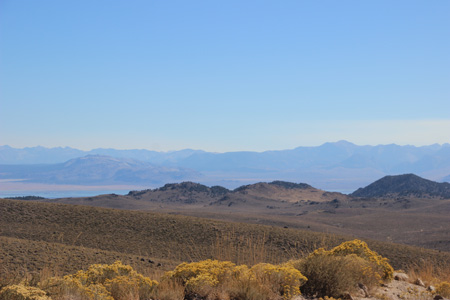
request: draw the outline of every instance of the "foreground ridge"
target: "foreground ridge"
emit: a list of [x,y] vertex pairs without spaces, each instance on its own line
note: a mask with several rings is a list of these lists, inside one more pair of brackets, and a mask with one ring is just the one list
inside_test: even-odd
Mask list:
[[430,299],[442,296],[446,297],[450,296],[450,282],[436,279],[436,287],[428,286],[417,277],[415,285],[407,282],[409,278],[407,274],[395,273],[385,258],[368,248],[365,242],[358,240],[345,242],[328,251],[320,248],[303,258],[291,260],[281,264],[259,263],[252,266],[237,265],[229,261],[210,259],[188,263],[184,262],[155,280],[139,273],[130,266],[117,261],[111,264],[94,264],[85,269],[66,276],[41,277],[37,280],[23,280],[19,283],[11,283],[0,285],[0,299],[31,299],[38,300],[87,299],[110,300],[133,299],[183,299],[187,300],[226,299],[234,300],[247,299],[277,300],[308,299],[336,299],[340,297],[347,299],[395,299]]

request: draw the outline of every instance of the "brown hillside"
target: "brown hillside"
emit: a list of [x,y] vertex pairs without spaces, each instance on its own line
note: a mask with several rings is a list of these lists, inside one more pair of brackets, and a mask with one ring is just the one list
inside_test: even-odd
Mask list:
[[19,273],[24,274],[28,272],[38,272],[46,269],[55,274],[68,274],[80,269],[85,269],[92,264],[105,263],[110,264],[117,260],[132,266],[141,272],[147,273],[162,269],[166,270],[174,267],[176,263],[169,260],[161,260],[155,261],[150,258],[145,256],[90,248],[42,241],[38,241],[0,236],[0,263],[1,261],[0,273]]
[[[69,205],[7,200],[0,200],[0,223],[2,242],[5,246],[8,265],[13,265],[27,260],[26,268],[36,270],[49,261],[61,262],[60,256],[72,257],[73,264],[67,263],[67,267],[60,271],[66,272],[80,268],[79,261],[86,257],[106,256],[103,261],[115,256],[119,259],[135,262],[139,259],[150,260],[167,264],[175,264],[181,261],[194,261],[210,258],[229,260],[239,263],[252,264],[263,261],[276,263],[300,257],[319,247],[329,248],[353,238],[300,230],[250,224],[216,221],[185,216],[138,211],[119,210]],[[431,262],[435,264],[450,264],[450,253],[436,251],[388,243],[369,241],[370,247],[384,256],[388,257],[395,268],[406,268],[410,265],[422,261]],[[43,251],[48,258],[42,261]]]
[[234,191],[235,198],[253,197],[262,199],[282,201],[290,203],[295,203],[299,201],[315,201],[322,202],[331,201],[335,199],[344,200],[350,199],[350,197],[340,193],[331,193],[306,185],[299,187],[294,186],[290,188],[287,182],[276,181],[271,183],[258,183],[242,187]]
[[277,181],[279,182],[261,183],[244,186],[233,191],[220,187],[210,187],[190,182],[175,184],[168,184],[161,188],[152,190],[133,191],[126,195],[102,195],[95,197],[57,199],[43,201],[134,210],[140,210],[179,214],[229,221],[252,223],[302,229],[319,232],[326,232],[418,246],[444,251],[450,251],[450,200],[437,198],[400,197],[382,198],[360,198],[318,190],[306,184],[297,184]]

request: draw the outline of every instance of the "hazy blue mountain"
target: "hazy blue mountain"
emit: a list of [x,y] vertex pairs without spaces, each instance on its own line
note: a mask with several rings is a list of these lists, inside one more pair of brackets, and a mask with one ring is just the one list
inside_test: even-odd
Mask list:
[[[6,146],[0,147],[0,173],[4,173],[6,164],[34,164],[63,163],[69,160],[90,155],[103,155],[123,159],[130,159],[150,164],[145,167],[130,166],[114,175],[116,179],[123,175],[122,182],[133,179],[132,173],[137,174],[136,181],[146,177],[149,169],[176,170],[184,174],[182,170],[195,170],[198,182],[210,185],[222,185],[228,188],[235,188],[242,185],[262,181],[282,180],[296,182],[306,182],[323,189],[350,192],[368,184],[386,175],[413,173],[435,181],[449,180],[450,172],[450,144],[424,146],[420,147],[395,145],[359,146],[346,141],[333,142],[314,147],[301,147],[285,150],[258,152],[243,151],[238,152],[214,153],[190,149],[168,152],[161,152],[146,150],[95,149],[90,151],[83,151],[71,148],[49,148],[39,147],[16,149]],[[176,176],[168,176],[155,171],[150,177],[159,182],[175,182]],[[97,168],[97,174],[112,179],[107,165],[100,164]],[[70,179],[69,172],[63,177],[54,177],[59,182]],[[29,171],[38,168],[54,168],[54,166],[30,166]],[[100,176],[96,179],[92,177],[85,177],[100,182]],[[73,181],[82,182],[81,178]],[[100,166],[106,170],[100,171]]]
[[446,176],[441,180],[445,182],[449,182],[450,184],[450,175]]
[[142,149],[138,150],[120,150],[112,149],[96,148],[86,153],[89,154],[94,154],[105,155],[115,157],[129,158],[144,161],[150,162],[156,164],[167,164],[176,163],[180,160],[185,158],[195,153],[204,153],[204,151],[199,150],[185,149],[177,151],[164,152],[160,152]]
[[56,164],[14,165],[0,165],[0,178],[4,179],[9,178],[19,178],[31,182],[62,184],[80,184],[84,185],[105,184],[146,184],[150,185],[161,184],[168,182],[191,179],[198,176],[198,173],[192,170],[178,168],[159,166],[146,162],[139,161],[131,159],[117,158],[101,155],[89,155],[83,157],[72,159],[64,163]]
[[[387,173],[393,173],[404,172],[411,168],[416,168],[422,171],[439,168],[445,165],[450,166],[450,145],[420,147],[391,145],[369,146],[358,146],[345,141],[334,143],[326,143],[317,147],[299,147],[292,150],[257,152],[200,153],[195,153],[178,162],[179,166],[187,167],[203,171],[219,170],[223,171],[236,170],[243,170],[263,172],[277,170],[304,170],[309,168],[320,169],[348,168],[352,169],[359,168],[372,168]],[[427,163],[431,158],[432,164]]]
[[326,143],[317,147],[300,147],[290,150],[269,151],[261,152],[238,152],[216,153],[195,153],[178,162],[178,165],[195,169],[202,171],[232,171],[247,171],[262,172],[284,170],[293,170],[314,167],[328,167],[333,166],[351,155],[358,146],[344,141],[334,143]]
[[0,146],[0,164],[44,164],[61,163],[70,159],[80,157],[86,155],[85,151],[80,150],[68,147],[47,148],[39,146],[35,147],[29,147],[20,149],[11,147],[7,146]]
[[121,158],[127,158],[159,164],[164,164],[175,163],[179,160],[189,156],[195,153],[201,153],[205,151],[198,150],[186,149],[178,151],[160,152],[142,149],[124,150],[98,148],[89,151],[85,151],[67,147],[47,148],[39,146],[19,149],[6,146],[0,146],[0,164],[45,164],[62,163],[71,159],[89,155],[103,155]]
[[450,166],[450,147],[444,147],[433,153],[431,153],[423,156],[412,164],[413,168],[420,172],[442,168],[444,166]]

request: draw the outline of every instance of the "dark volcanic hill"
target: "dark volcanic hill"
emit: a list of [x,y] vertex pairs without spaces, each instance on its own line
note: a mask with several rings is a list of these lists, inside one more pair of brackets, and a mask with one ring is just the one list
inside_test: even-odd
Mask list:
[[224,195],[230,192],[228,189],[218,186],[209,187],[198,183],[190,182],[183,182],[179,183],[175,183],[167,184],[160,188],[154,189],[150,189],[139,191],[131,191],[125,196],[134,199],[156,202],[171,203],[183,203],[187,204],[202,203],[208,204],[211,200]]
[[344,194],[333,192],[327,192],[313,187],[304,183],[294,183],[278,181],[268,183],[262,182],[243,186],[234,190],[230,190],[220,186],[208,186],[193,182],[170,183],[159,188],[136,191],[131,191],[126,195],[106,194],[93,197],[51,199],[47,201],[72,204],[80,204],[94,206],[127,209],[170,211],[177,211],[181,210],[185,213],[189,211],[196,215],[204,216],[204,213],[221,214],[225,213],[229,216],[234,213],[253,214],[274,214],[274,208],[279,213],[283,212],[292,213],[292,209],[298,210],[300,203],[328,203],[332,201],[340,201],[347,204],[351,197]]
[[320,201],[331,201],[337,198],[342,199],[347,199],[347,196],[339,193],[333,193],[322,191],[304,183],[293,183],[281,181],[276,181],[268,183],[263,182],[242,186],[234,190],[229,190],[220,186],[214,186],[210,187],[200,184],[192,182],[187,182],[167,184],[160,188],[140,191],[132,191],[128,193],[127,197],[134,199],[154,202],[173,203],[201,203],[209,205],[220,203],[228,203],[231,201],[243,203],[250,205],[255,205],[255,201],[260,204],[262,200],[274,202],[294,203],[301,200]]
[[356,197],[377,198],[386,198],[404,196],[422,198],[435,197],[447,199],[450,199],[450,183],[439,183],[425,179],[413,174],[403,174],[405,175],[390,176],[386,176],[378,180],[364,188],[360,188],[350,195]]

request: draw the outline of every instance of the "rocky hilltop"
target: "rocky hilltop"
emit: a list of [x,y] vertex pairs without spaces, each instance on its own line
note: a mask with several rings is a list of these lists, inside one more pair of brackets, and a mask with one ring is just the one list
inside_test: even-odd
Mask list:
[[450,183],[444,182],[445,183],[440,183],[425,179],[413,174],[403,174],[405,175],[390,176],[386,176],[374,182],[366,187],[357,190],[350,195],[356,197],[375,198],[409,197],[426,198],[435,198],[450,199]]
[[220,186],[215,186],[209,187],[198,183],[190,182],[167,184],[160,188],[140,191],[130,191],[126,196],[134,199],[154,202],[171,203],[199,204],[212,205],[221,205],[226,204],[230,206],[237,203],[258,206],[267,202],[268,204],[277,202],[286,203],[295,203],[299,201],[310,201],[325,202],[337,199],[348,199],[349,197],[340,193],[327,192],[313,187],[305,183],[295,183],[280,181],[275,181],[268,183],[263,182],[242,186],[233,190],[230,190]]

